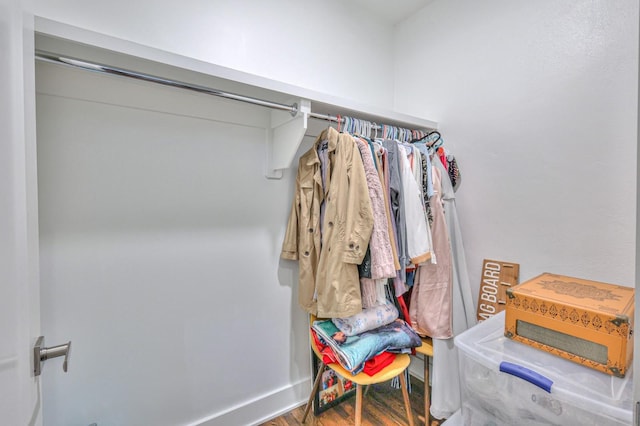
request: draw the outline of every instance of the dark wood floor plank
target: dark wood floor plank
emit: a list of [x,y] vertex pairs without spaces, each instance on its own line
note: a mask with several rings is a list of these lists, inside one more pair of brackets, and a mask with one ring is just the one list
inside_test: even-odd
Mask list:
[[[408,425],[402,394],[402,390],[393,388],[390,381],[382,384],[371,385],[369,390],[363,398],[363,405],[362,422],[363,426],[387,426]],[[304,411],[304,405],[295,409],[290,412],[262,424],[261,426],[341,426],[355,423],[355,397],[349,399],[315,417],[312,409],[305,423],[301,422]],[[423,383],[416,378],[411,377],[411,390],[410,401],[415,426],[424,425],[423,401],[424,389]]]

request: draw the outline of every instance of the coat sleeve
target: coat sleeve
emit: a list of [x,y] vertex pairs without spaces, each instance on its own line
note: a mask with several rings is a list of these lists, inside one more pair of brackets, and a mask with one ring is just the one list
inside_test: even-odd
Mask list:
[[298,260],[298,246],[299,242],[298,235],[300,215],[301,211],[300,188],[300,177],[298,172],[296,180],[295,190],[290,213],[281,250],[281,259]]
[[347,161],[348,190],[348,194],[346,218],[346,231],[344,241],[345,245],[343,253],[343,259],[344,263],[358,264],[362,263],[371,235],[373,227],[373,213],[366,178],[364,167],[356,142],[351,139]]

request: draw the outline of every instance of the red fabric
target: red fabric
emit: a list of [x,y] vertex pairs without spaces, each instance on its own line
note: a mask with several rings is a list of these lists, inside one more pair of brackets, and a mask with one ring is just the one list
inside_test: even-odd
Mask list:
[[316,333],[315,330],[311,329],[311,334],[318,349],[322,355],[322,362],[325,364],[329,364],[333,363],[338,362],[336,357],[333,351],[328,345],[324,345]]
[[[396,298],[397,301],[400,308],[405,319],[405,322],[410,325],[411,323],[409,311],[403,296],[401,296]],[[416,355],[416,353],[415,348],[411,348],[411,353],[412,355]]]
[[400,308],[402,316],[404,317],[403,319],[409,324],[411,323],[409,311],[405,302],[404,298],[401,295],[400,297],[396,297],[397,302]]
[[395,354],[387,352],[383,352],[377,355],[373,358],[365,362],[363,372],[371,377],[377,373],[393,362],[395,358]]
[[442,163],[445,168],[445,170],[448,170],[448,163],[447,161],[445,152],[443,148],[441,146],[439,149],[438,147],[437,153]]

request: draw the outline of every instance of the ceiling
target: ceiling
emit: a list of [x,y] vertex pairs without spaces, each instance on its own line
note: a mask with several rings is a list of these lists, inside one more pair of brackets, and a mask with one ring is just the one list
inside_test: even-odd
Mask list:
[[353,4],[364,9],[368,10],[382,19],[392,24],[396,24],[404,20],[436,0],[396,0],[392,1],[386,0],[348,0]]

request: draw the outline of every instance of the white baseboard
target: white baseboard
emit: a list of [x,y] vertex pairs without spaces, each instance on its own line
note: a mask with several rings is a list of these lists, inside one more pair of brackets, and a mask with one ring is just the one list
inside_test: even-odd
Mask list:
[[296,383],[291,384],[264,395],[242,403],[223,411],[199,420],[188,425],[189,426],[236,426],[256,425],[285,413],[305,403],[308,398],[312,386],[311,379],[309,378]]

